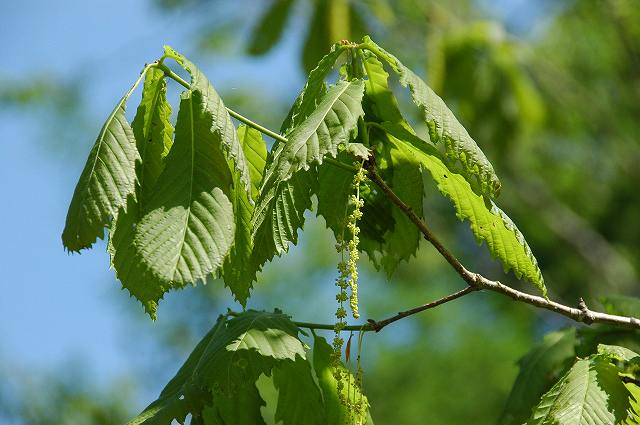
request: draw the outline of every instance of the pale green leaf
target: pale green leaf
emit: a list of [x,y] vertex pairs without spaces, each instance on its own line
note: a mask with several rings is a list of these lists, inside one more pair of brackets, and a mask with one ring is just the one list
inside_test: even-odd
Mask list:
[[574,347],[576,340],[575,328],[568,329],[547,334],[541,343],[532,348],[519,362],[520,370],[499,421],[499,425],[519,425],[526,421],[544,393],[548,391],[569,366],[568,362],[575,359]]
[[[244,305],[248,297],[252,282],[255,281],[258,268],[253,260],[254,245],[251,235],[251,219],[254,208],[253,202],[249,198],[244,190],[235,190],[233,200],[236,225],[234,244],[224,264],[222,276],[225,282],[229,287],[238,301]],[[237,131],[239,139],[249,166],[252,184],[252,193],[253,201],[257,198],[259,191],[259,185],[262,179],[267,154],[266,145],[259,131],[242,124]],[[234,185],[240,185],[239,177],[236,173],[234,177]]]
[[429,128],[430,136],[433,142],[444,141],[447,160],[452,165],[460,164],[463,176],[474,186],[478,186],[483,193],[495,198],[500,192],[500,183],[491,164],[472,138],[439,96],[421,79],[392,55],[373,42],[369,37],[365,37],[363,44],[380,58],[386,61],[399,76],[401,84],[409,87],[413,100],[420,109],[424,120]]
[[632,360],[640,356],[639,354],[627,348],[620,346],[603,344],[599,344],[597,348],[597,352],[610,358],[623,362],[627,362]]
[[435,181],[440,192],[452,201],[456,209],[456,215],[461,220],[469,220],[471,229],[476,239],[480,243],[484,241],[493,257],[501,260],[505,271],[512,269],[517,278],[525,278],[538,287],[546,297],[546,290],[543,277],[536,260],[522,234],[511,220],[489,198],[476,193],[464,176],[453,170],[449,169],[437,150],[430,145],[410,133],[400,126],[382,124],[383,128],[387,131],[389,142],[397,146],[401,146],[412,153],[416,162],[429,171]]
[[526,425],[585,425],[616,424],[627,419],[630,403],[628,391],[618,376],[618,369],[600,356],[596,356],[590,359],[578,360],[573,366],[543,397]]
[[[163,289],[176,288],[214,276],[220,267],[232,244],[235,232],[235,225],[230,193],[232,185],[232,177],[220,148],[222,133],[211,131],[213,118],[200,92],[196,90],[183,93],[177,121],[175,143],[166,159],[166,166],[157,183],[146,207],[145,214],[135,228],[134,244],[145,265],[161,283]],[[155,302],[158,300],[140,300],[144,302]]]
[[250,55],[263,55],[272,49],[275,44],[281,39],[291,7],[295,0],[272,0],[270,5],[266,9],[262,16],[260,17],[258,22],[252,30],[247,50]]
[[382,64],[375,55],[364,52],[365,58],[363,62],[364,67],[367,77],[365,81],[365,96],[371,103],[371,114],[383,122],[389,122],[399,124],[404,121],[398,106],[396,98],[388,86],[388,74],[384,69]]
[[170,47],[165,45],[165,55],[174,59],[191,75],[191,89],[201,91],[204,107],[212,117],[210,131],[219,137],[222,150],[228,159],[233,162],[234,166],[231,170],[234,174],[239,173],[240,179],[247,193],[251,194],[251,183],[250,170],[230,116],[226,109],[222,100],[204,74],[190,61]]
[[[174,418],[182,423],[187,414],[201,415],[204,409],[205,415],[213,415],[223,423],[263,423],[261,422],[242,422],[246,418],[260,419],[259,408],[265,404],[256,389],[255,384],[261,374],[271,374],[273,369],[287,362],[291,363],[298,358],[305,359],[305,347],[298,337],[298,329],[284,314],[260,312],[250,310],[231,319],[219,318],[217,323],[199,343],[176,375],[161,392],[160,397],[127,425],[169,425]],[[206,406],[214,406],[214,409],[205,409]]]
[[357,410],[343,404],[340,400],[337,389],[337,382],[334,376],[333,371],[334,366],[331,360],[333,349],[324,338],[314,335],[313,365],[323,397],[325,407],[326,423],[333,425],[361,424],[373,425],[369,412],[369,404],[367,399],[355,385],[355,379],[341,363],[339,366],[340,370],[346,374],[343,391],[343,395],[352,402],[360,403],[361,409]]
[[135,197],[136,177],[136,162],[140,160],[133,131],[125,116],[125,105],[135,86],[120,100],[104,124],[93,147],[90,152],[83,170],[76,186],[68,211],[62,237],[63,245],[72,252],[91,247],[98,237],[103,238],[105,228],[118,214],[120,208],[126,207],[128,197]]

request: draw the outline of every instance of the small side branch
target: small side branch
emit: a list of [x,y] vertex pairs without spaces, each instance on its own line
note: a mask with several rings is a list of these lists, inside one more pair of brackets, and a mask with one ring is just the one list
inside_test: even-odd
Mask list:
[[509,297],[516,301],[523,302],[534,306],[552,311],[579,322],[587,324],[600,323],[636,329],[640,329],[640,322],[639,318],[607,314],[591,310],[587,306],[584,300],[580,299],[578,308],[568,306],[542,297],[529,294],[514,289],[499,282],[488,279],[481,275],[471,272],[465,268],[455,256],[447,250],[444,246],[436,237],[421,218],[417,216],[413,210],[399,198],[377,173],[374,161],[370,160],[364,165],[368,171],[368,176],[403,213],[412,221],[421,232],[426,240],[430,242],[451,266],[469,286],[475,290],[481,290],[486,289]]
[[[468,285],[466,288],[433,301],[405,311],[400,312],[395,315],[383,320],[377,321],[369,319],[368,323],[360,325],[350,325],[343,328],[344,331],[373,331],[378,332],[387,326],[401,319],[436,307],[462,297],[480,289]],[[311,329],[334,330],[334,325],[330,324],[324,324],[305,322],[294,322],[295,326]]]

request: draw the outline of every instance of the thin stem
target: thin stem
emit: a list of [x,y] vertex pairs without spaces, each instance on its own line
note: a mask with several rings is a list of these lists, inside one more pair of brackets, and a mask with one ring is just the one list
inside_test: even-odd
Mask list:
[[[388,325],[406,317],[437,307],[441,305],[459,298],[480,289],[469,286],[461,290],[443,297],[434,301],[400,312],[395,315],[383,320],[377,321],[369,319],[368,323],[360,325],[350,325],[343,328],[342,331],[359,331],[363,332],[372,331],[378,332]],[[293,322],[296,326],[311,329],[334,330],[334,325],[328,324],[323,324],[307,322]]]
[[479,274],[471,272],[465,268],[455,256],[447,250],[444,246],[435,236],[421,218],[417,216],[413,210],[399,198],[377,173],[374,161],[367,161],[366,166],[368,171],[367,175],[385,194],[416,226],[421,232],[426,240],[430,242],[467,284],[474,290],[481,290],[486,289],[509,297],[515,300],[529,304],[552,311],[579,322],[587,324],[598,323],[604,323],[619,326],[640,329],[640,322],[639,318],[607,314],[590,310],[581,298],[577,308],[564,305],[546,298],[529,294],[516,290],[497,281],[490,280]]
[[[280,135],[257,123],[254,122],[235,111],[227,107],[226,108],[227,112],[233,117],[251,127],[276,140],[287,143],[287,139]],[[160,62],[154,65],[165,72],[166,76],[174,80],[186,88],[191,88],[191,85],[169,68],[163,63]]]

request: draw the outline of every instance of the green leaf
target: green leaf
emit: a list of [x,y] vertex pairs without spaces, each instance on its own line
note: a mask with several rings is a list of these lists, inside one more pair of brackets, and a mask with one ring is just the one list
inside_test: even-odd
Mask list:
[[218,135],[224,154],[234,165],[231,169],[232,173],[240,173],[240,180],[249,196],[251,192],[251,181],[250,170],[230,116],[226,109],[222,100],[204,74],[191,62],[182,55],[174,50],[170,46],[165,46],[165,55],[174,59],[191,75],[191,89],[202,92],[203,103],[204,107],[212,118],[210,131]]
[[444,102],[429,86],[395,57],[373,42],[369,37],[365,37],[363,43],[368,49],[387,62],[399,76],[401,85],[409,88],[414,101],[421,111],[425,122],[429,128],[431,140],[435,143],[442,140],[445,145],[446,156],[450,167],[459,162],[461,166],[461,173],[469,182],[473,186],[478,186],[482,193],[494,198],[500,193],[500,182],[487,158]]
[[[346,218],[352,209],[349,204],[349,198],[353,192],[353,187],[354,172],[325,163],[318,169],[318,186],[316,195],[318,200],[317,211],[317,215],[323,217],[328,228],[332,229],[337,240],[345,229],[345,222]],[[340,152],[337,157],[337,160],[346,163],[350,157],[346,152]]]
[[338,146],[346,144],[356,134],[358,117],[363,115],[361,103],[363,91],[363,83],[359,79],[351,82],[341,81],[329,89],[315,110],[298,126],[291,132],[287,143],[278,144],[269,156],[259,197],[254,212],[252,223],[254,241],[260,252],[255,261],[260,264],[276,255],[287,251],[289,242],[297,243],[297,230],[304,224],[304,211],[310,207],[312,194],[317,180],[315,173],[316,164],[321,164],[326,154],[336,157]]
[[[206,100],[199,90],[183,92],[177,121],[175,143],[166,159],[166,166],[157,183],[151,196],[144,215],[136,227],[134,243],[145,265],[156,278],[158,284],[163,292],[171,288],[178,288],[213,276],[219,269],[232,244],[235,232],[235,225],[231,197],[232,177],[221,149],[222,133],[211,131],[214,118],[205,106]],[[158,299],[140,299],[144,303],[156,303]]]
[[428,143],[418,138],[400,126],[387,124],[382,124],[390,143],[412,153],[414,157],[414,161],[429,171],[436,183],[440,192],[452,201],[456,209],[456,215],[461,220],[469,220],[471,229],[478,243],[485,241],[492,256],[501,260],[505,271],[512,269],[517,278],[525,278],[538,287],[546,297],[546,289],[542,275],[536,260],[522,234],[508,216],[493,203],[488,197],[477,194],[463,175],[449,168],[441,158],[440,153]]
[[63,245],[71,252],[91,247],[98,237],[103,238],[104,228],[117,216],[120,209],[126,206],[128,197],[135,197],[136,177],[136,162],[140,160],[133,131],[125,116],[126,102],[143,77],[144,72],[130,90],[123,96],[105,122],[89,155],[74,192],[67,214],[65,227],[62,234]]
[[629,415],[627,410],[630,405],[629,392],[618,376],[618,369],[600,356],[595,356],[589,359],[578,360],[573,366],[543,397],[526,425],[580,425],[603,424],[616,424],[626,419]]
[[337,382],[333,373],[333,365],[331,359],[333,351],[332,347],[328,344],[324,338],[314,335],[313,365],[315,370],[319,385],[322,392],[325,406],[326,420],[326,424],[337,425],[343,425],[354,423],[373,424],[369,414],[369,404],[367,399],[354,384],[355,379],[341,363],[339,366],[343,373],[347,373],[346,381],[343,390],[343,395],[351,400],[361,401],[363,407],[361,411],[354,411],[341,402],[337,390]]
[[389,74],[385,71],[382,64],[375,55],[364,52],[365,59],[363,63],[367,77],[365,81],[365,95],[371,102],[371,114],[377,118],[382,122],[389,122],[399,124],[404,121],[398,106],[397,100],[388,86],[388,78]]
[[173,142],[172,138],[174,129],[170,122],[171,107],[166,98],[166,84],[164,72],[158,68],[151,68],[147,73],[142,94],[142,98],[133,121],[132,126],[141,160],[138,170],[139,187],[137,200],[139,205],[144,205],[144,200],[148,197],[164,167],[164,160],[172,146]]
[[271,4],[268,6],[256,25],[252,30],[247,50],[250,55],[262,55],[270,51],[273,47],[281,38],[294,0],[272,0]]
[[[220,317],[217,323],[199,343],[175,376],[162,391],[159,398],[150,405],[127,425],[169,425],[174,418],[182,424],[189,413],[199,415],[204,411],[207,416],[213,415],[221,419],[219,423],[257,423],[255,422],[241,422],[244,417],[256,418],[255,413],[264,403],[255,388],[255,383],[261,374],[270,374],[273,368],[279,366],[285,362],[293,362],[299,357],[305,359],[305,345],[299,340],[297,327],[283,314],[260,312],[250,310],[231,319]],[[216,406],[213,410],[204,410],[206,406]],[[231,419],[237,422],[226,422]]]
[[[258,268],[252,259],[253,255],[254,245],[251,235],[251,219],[254,208],[253,201],[257,198],[259,191],[259,185],[262,179],[267,153],[266,146],[261,134],[258,130],[243,125],[238,128],[237,133],[250,169],[252,185],[252,197],[251,201],[244,190],[235,190],[233,200],[236,232],[233,246],[224,264],[222,277],[240,303],[245,306],[253,280],[255,281]],[[241,185],[238,175],[234,175],[234,185]]]
[[340,44],[335,44],[331,49],[329,53],[323,57],[317,65],[310,73],[307,81],[303,89],[294,102],[287,116],[283,122],[281,128],[281,133],[286,135],[293,129],[303,122],[316,108],[319,101],[324,95],[326,91],[325,79],[337,61],[344,51],[344,46]]
[[302,359],[298,359],[294,362],[284,363],[273,370],[273,379],[275,386],[278,390],[278,402],[275,414],[275,423],[282,421],[282,425],[296,425],[300,424],[309,425],[323,425],[327,424],[325,416],[322,395],[314,380],[310,363]]
[[171,108],[166,99],[166,84],[163,71],[157,68],[152,68],[147,72],[141,101],[132,124],[133,131],[142,160],[137,166],[138,184],[136,190],[136,200],[129,198],[128,205],[111,224],[108,248],[117,277],[128,290],[142,302],[148,314],[155,320],[156,314],[156,302],[165,292],[161,284],[154,284],[154,276],[143,266],[141,258],[133,243],[135,226],[160,174],[164,168],[164,161],[172,145],[173,128],[170,122]]
[[204,409],[202,415],[205,425],[265,425],[261,412],[261,408],[265,403],[253,382],[243,382],[238,385],[233,393],[224,393],[216,394],[215,401],[213,405]]
[[543,394],[548,391],[560,376],[567,370],[569,361],[573,362],[575,358],[574,347],[576,340],[575,328],[568,329],[547,334],[541,343],[532,348],[523,358],[519,360],[520,371],[513,386],[499,422],[500,425],[519,425],[526,421]]
[[639,354],[627,348],[620,346],[611,345],[603,344],[599,344],[597,348],[598,354],[601,354],[607,356],[612,359],[623,362],[627,362],[632,360],[640,356]]
[[[423,182],[420,167],[416,162],[413,153],[406,146],[390,143],[383,146],[388,152],[393,172],[390,182],[390,186],[396,195],[416,213],[419,217],[423,217]],[[420,241],[420,232],[407,216],[398,208],[392,208],[392,213],[394,224],[393,230],[385,235],[385,244],[381,262],[389,279],[401,261],[408,261],[411,256],[415,255]]]

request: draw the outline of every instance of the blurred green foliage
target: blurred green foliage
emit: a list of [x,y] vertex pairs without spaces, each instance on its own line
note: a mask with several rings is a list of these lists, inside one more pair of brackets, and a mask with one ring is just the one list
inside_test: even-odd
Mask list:
[[[370,33],[411,68],[422,71],[433,88],[452,108],[492,162],[503,183],[501,204],[526,236],[539,261],[552,297],[573,305],[582,295],[590,306],[612,293],[639,296],[640,244],[640,192],[640,100],[640,8],[634,0],[565,0],[551,7],[547,1],[532,2],[519,11],[524,20],[531,7],[546,11],[529,32],[516,34],[487,7],[487,2],[456,1],[382,0],[280,0],[253,2],[255,19],[243,19],[243,8],[222,20],[215,13],[219,0],[156,0],[167,14],[183,8],[199,13],[204,9],[196,43],[205,50],[229,49],[227,42],[248,34],[243,51],[251,55],[268,54],[288,37],[299,39],[299,62],[307,71],[334,41]],[[379,424],[496,424],[518,371],[516,363],[545,332],[567,325],[563,319],[487,294],[475,294],[367,336],[364,345],[365,390],[371,402],[373,419]],[[254,309],[280,307],[299,320],[331,321],[335,254],[332,241],[321,220],[308,222],[301,243],[289,256],[266,267],[248,305]],[[41,390],[34,399],[30,384],[19,384],[12,397],[0,397],[0,403],[19,424],[122,423],[123,417],[144,407],[129,399],[115,398],[117,387],[101,393],[74,384],[61,384],[58,377],[44,377],[38,384]],[[453,291],[462,285],[426,245],[415,260],[401,267],[389,283],[366,267],[360,284],[363,316],[378,319]],[[190,350],[225,307],[223,289],[216,283],[188,291],[160,312],[162,329],[154,328],[152,338],[157,349],[178,358]],[[476,245],[468,229],[451,218],[450,206],[433,198],[424,208],[430,223],[451,249],[472,269],[517,286],[511,275],[504,280],[499,266]],[[33,86],[0,90],[2,104],[24,104],[49,98],[51,87],[36,82]],[[235,93],[226,103],[240,106],[258,121],[265,112],[258,93]],[[617,339],[605,328],[584,331],[581,348],[594,346],[594,341]],[[163,383],[150,381],[136,389],[156,391]],[[36,400],[35,406],[55,406],[25,411],[25,400]],[[132,317],[147,318],[132,304]],[[279,119],[271,115],[262,120],[270,125]],[[133,329],[150,331],[141,322]],[[114,415],[101,420],[104,411]],[[73,410],[73,420],[63,416]]]

